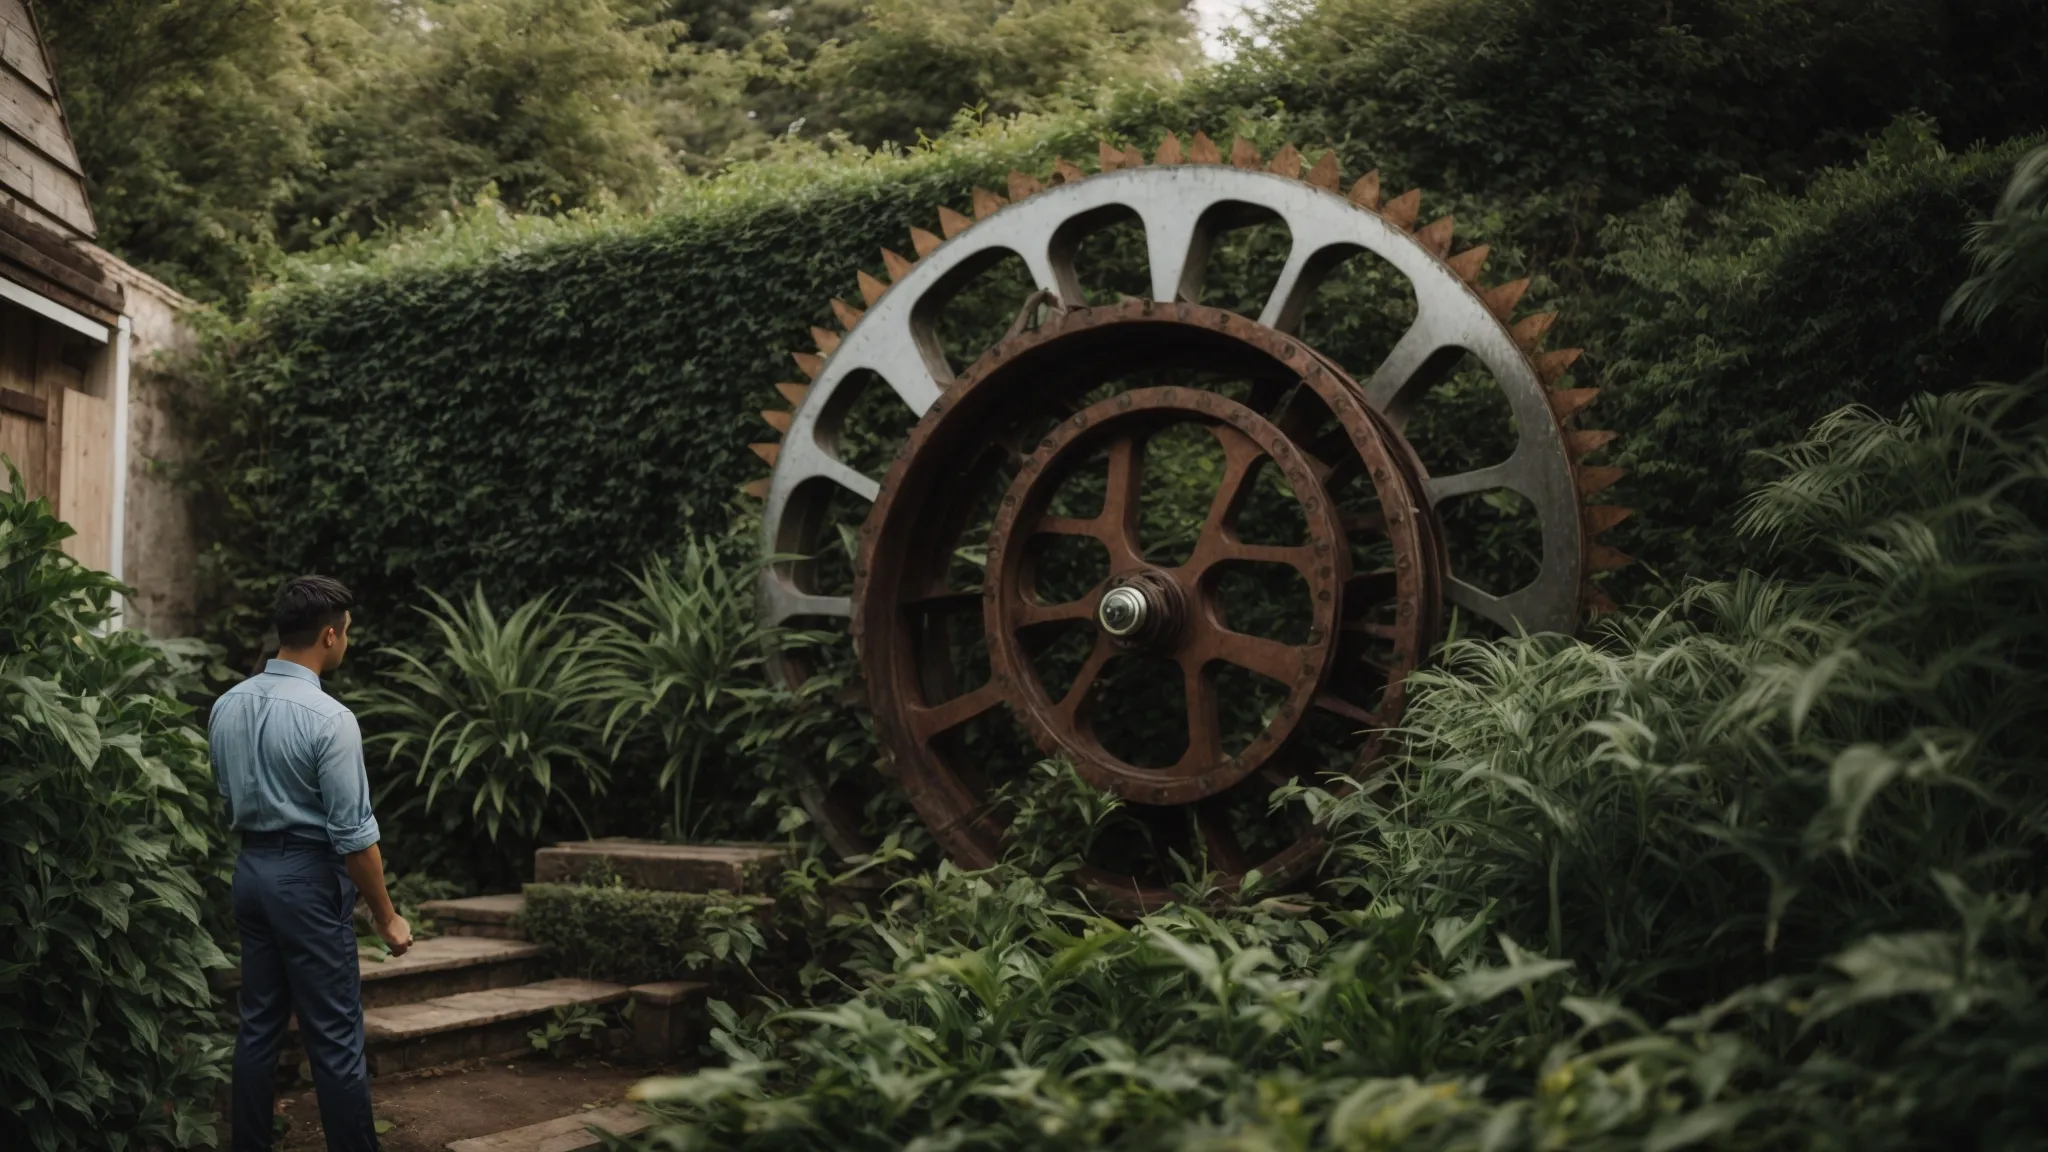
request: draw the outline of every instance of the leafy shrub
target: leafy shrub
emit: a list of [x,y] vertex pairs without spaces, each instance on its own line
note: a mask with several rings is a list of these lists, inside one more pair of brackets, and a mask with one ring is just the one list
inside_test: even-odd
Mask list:
[[746,965],[765,944],[760,925],[770,902],[760,897],[656,891],[603,884],[527,884],[520,924],[530,939],[549,948],[551,962],[558,971],[588,978],[637,983],[679,979],[715,965]]
[[[639,1087],[674,1123],[647,1142],[685,1148],[1309,1148],[2029,1148],[2038,1143],[2048,1055],[2048,960],[2041,949],[2048,695],[2048,370],[2023,383],[1916,397],[1896,420],[1849,408],[1819,424],[1748,503],[1741,525],[1764,546],[1800,552],[1806,584],[1756,577],[1691,586],[1665,610],[1614,619],[1595,644],[1544,636],[1458,643],[1412,697],[1406,770],[1347,793],[1308,791],[1335,838],[1335,883],[1319,899],[1161,912],[1129,928],[1099,919],[1014,862],[977,875],[946,868],[905,882],[850,936],[849,999],[742,1015],[726,1007],[711,1038],[730,1066]],[[2008,300],[2040,287],[2007,283],[1987,289]]]
[[2014,379],[2039,360],[2038,339],[1997,330],[1983,338],[1941,323],[1944,298],[1967,272],[1959,247],[1973,216],[1990,207],[2027,141],[1953,156],[1938,147],[1922,123],[1901,120],[1856,166],[1824,172],[1799,196],[1750,191],[1713,216],[1708,240],[1690,240],[1701,206],[1682,194],[1608,230],[1605,263],[1610,285],[1567,323],[1597,364],[1590,382],[1603,384],[1595,423],[1623,432],[1604,458],[1630,472],[1612,498],[1639,510],[1620,541],[1646,564],[1633,581],[1660,575],[1674,587],[1689,577],[1722,578],[1746,566],[1785,561],[1734,530],[1744,494],[1770,474],[1769,451],[1792,442],[1818,419],[1848,403],[1892,413],[1914,392],[1962,388],[1984,379]]
[[72,534],[42,501],[24,501],[18,473],[0,492],[0,1146],[37,1150],[211,1145],[213,1088],[225,1080],[230,1045],[203,973],[229,964],[210,932],[226,929],[221,902],[229,873],[203,735],[182,697],[202,691],[203,648],[156,642],[138,632],[106,629],[119,584],[64,557],[58,544]]
[[383,749],[390,775],[380,788],[379,803],[398,798],[390,818],[404,821],[414,810],[437,827],[451,856],[445,863],[471,862],[488,870],[494,860],[518,871],[523,857],[565,809],[585,837],[592,833],[582,811],[609,780],[597,718],[596,678],[584,642],[563,612],[544,598],[528,601],[501,620],[479,588],[460,607],[434,596],[438,611],[423,610],[442,640],[433,652],[392,651],[397,667],[357,696],[370,747]]
[[[708,543],[689,538],[676,565],[657,557],[632,578],[634,599],[610,602],[592,619],[593,694],[612,705],[604,725],[615,756],[637,735],[651,743],[657,768],[652,786],[672,792],[672,817],[666,833],[676,840],[691,841],[707,828],[707,817],[744,810],[759,784],[758,775],[741,771],[746,750],[770,738],[767,732],[782,724],[789,703],[763,688],[759,669],[782,630],[763,628],[756,609],[753,580],[759,563],[735,562]],[[707,757],[717,766],[716,789],[699,794],[698,785]],[[741,745],[730,762],[724,757],[728,744]]]

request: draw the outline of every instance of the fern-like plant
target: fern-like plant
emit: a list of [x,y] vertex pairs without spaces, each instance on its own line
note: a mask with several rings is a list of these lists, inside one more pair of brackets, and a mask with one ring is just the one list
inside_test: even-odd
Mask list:
[[762,669],[769,647],[782,633],[759,623],[752,591],[759,561],[728,563],[715,546],[692,538],[675,562],[654,558],[631,578],[636,596],[605,604],[605,613],[593,618],[591,653],[596,695],[609,702],[603,732],[615,758],[629,741],[644,735],[659,749],[658,788],[671,792],[671,836],[686,840],[705,827],[705,813],[696,803],[702,769],[731,742],[753,743],[744,737],[770,716],[762,711]]
[[480,824],[492,845],[507,831],[525,842],[538,838],[555,804],[567,810],[587,837],[591,831],[577,800],[601,795],[609,781],[609,763],[597,723],[598,680],[585,641],[549,596],[530,600],[501,620],[479,586],[460,607],[435,594],[435,610],[422,609],[443,641],[437,651],[386,650],[398,666],[358,697],[358,712],[374,732],[368,743],[383,750],[393,768],[410,769],[413,787],[425,786],[405,803],[436,814],[452,808]]

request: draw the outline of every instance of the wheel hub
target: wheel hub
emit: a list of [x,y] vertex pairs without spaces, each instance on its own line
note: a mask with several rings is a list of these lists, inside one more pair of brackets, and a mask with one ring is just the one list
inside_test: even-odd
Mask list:
[[1154,569],[1148,569],[1128,576],[1116,578],[1104,593],[1096,613],[1098,626],[1112,644],[1124,650],[1158,652],[1170,650],[1180,638],[1185,622],[1185,598],[1178,583],[1167,573]]

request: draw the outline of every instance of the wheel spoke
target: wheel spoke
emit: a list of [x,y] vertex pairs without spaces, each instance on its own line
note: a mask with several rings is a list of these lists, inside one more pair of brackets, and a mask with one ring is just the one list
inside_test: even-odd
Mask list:
[[1382,721],[1378,715],[1328,692],[1317,695],[1314,701],[1314,706],[1370,728],[1381,727]]
[[1352,534],[1386,535],[1387,523],[1384,513],[1381,509],[1375,507],[1368,510],[1346,513],[1341,520],[1341,525],[1345,532]]
[[1210,639],[1206,659],[1223,661],[1286,685],[1291,685],[1301,676],[1314,674],[1315,668],[1304,669],[1303,658],[1310,650],[1270,639],[1237,632],[1223,632]]
[[1427,482],[1429,497],[1432,504],[1463,495],[1500,488],[1515,488],[1512,479],[1514,474],[1508,463],[1504,463],[1445,477],[1430,478]]
[[1092,689],[1106,664],[1116,652],[1106,635],[1098,633],[1093,649],[1077,673],[1073,682],[1056,707],[1070,726],[1075,726],[1085,717]]
[[1231,826],[1228,807],[1219,796],[1194,804],[1193,817],[1198,835],[1206,856],[1208,870],[1240,878],[1251,869],[1252,863],[1240,840]]
[[1082,598],[1057,604],[1038,604],[1027,599],[1016,606],[1015,615],[1021,628],[1027,628],[1054,623],[1093,620],[1103,589],[1098,587]]
[[1416,402],[1448,373],[1460,354],[1458,349],[1444,347],[1434,329],[1423,315],[1413,323],[1378,367],[1364,390],[1366,403],[1381,412],[1396,431],[1401,431]]
[[1101,538],[1105,533],[1104,521],[1100,518],[1088,519],[1046,515],[1031,529],[1033,535],[1060,535],[1094,537]]
[[1236,516],[1248,491],[1255,467],[1265,454],[1250,437],[1227,425],[1212,425],[1210,430],[1225,451],[1225,468],[1200,533],[1203,542],[1219,535],[1225,542],[1234,538]]
[[983,595],[980,589],[966,591],[947,590],[913,598],[903,602],[903,607],[907,610],[929,613],[978,613],[982,611]]
[[920,739],[925,740],[966,723],[985,713],[1002,701],[1003,695],[995,681],[991,681],[978,688],[933,707],[912,707],[911,712],[912,722]]
[[1392,569],[1383,569],[1354,576],[1347,581],[1343,592],[1345,608],[1349,611],[1368,608],[1394,600],[1398,592],[1398,576]]
[[1108,455],[1108,474],[1102,513],[1099,519],[1105,530],[1094,533],[1109,547],[1114,561],[1133,566],[1143,563],[1139,540],[1140,494],[1142,489],[1144,466],[1144,443],[1136,437],[1126,436],[1112,443]]
[[1222,758],[1219,704],[1214,680],[1200,660],[1182,660],[1188,724],[1188,747],[1176,768],[1184,771],[1192,767],[1218,764]]

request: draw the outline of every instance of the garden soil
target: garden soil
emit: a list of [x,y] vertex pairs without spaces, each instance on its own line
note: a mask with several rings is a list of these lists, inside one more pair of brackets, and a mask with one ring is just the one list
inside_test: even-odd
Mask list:
[[[441,1152],[450,1141],[495,1133],[621,1102],[632,1083],[669,1070],[644,1064],[619,1065],[593,1060],[559,1063],[540,1060],[512,1062],[471,1063],[376,1080],[371,1088],[377,1120],[391,1125],[382,1135],[382,1152]],[[289,1128],[277,1147],[280,1152],[321,1152],[326,1148],[313,1092],[306,1089],[280,1095],[280,1113],[289,1119]]]

